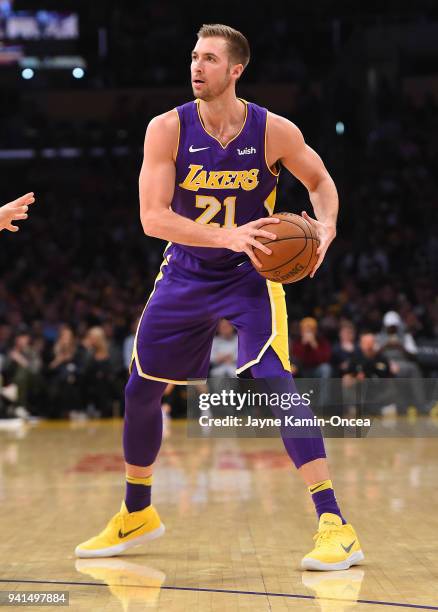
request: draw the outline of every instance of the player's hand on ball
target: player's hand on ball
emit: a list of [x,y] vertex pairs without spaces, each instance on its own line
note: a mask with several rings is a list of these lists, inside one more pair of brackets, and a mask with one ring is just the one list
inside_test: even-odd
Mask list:
[[4,229],[13,232],[17,232],[20,228],[11,222],[27,219],[28,206],[34,202],[35,202],[34,193],[32,192],[24,195],[0,207],[0,231]]
[[272,217],[266,217],[251,222],[236,228],[228,230],[227,242],[224,246],[236,252],[245,252],[249,257],[256,267],[261,268],[262,264],[256,256],[255,249],[259,249],[268,255],[272,253],[270,249],[257,240],[260,236],[271,240],[275,240],[277,236],[271,232],[260,229],[265,225],[275,223],[280,223],[279,219]]
[[336,226],[334,225],[323,223],[311,217],[303,210],[302,216],[312,227],[316,233],[319,240],[319,245],[316,252],[318,259],[313,269],[310,274],[310,278],[313,278],[316,272],[322,263],[324,259],[327,250],[336,235]]

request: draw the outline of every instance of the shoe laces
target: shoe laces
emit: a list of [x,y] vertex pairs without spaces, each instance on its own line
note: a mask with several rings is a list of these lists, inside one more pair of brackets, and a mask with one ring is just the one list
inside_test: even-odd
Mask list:
[[321,530],[316,533],[313,538],[315,542],[315,549],[322,546],[333,538],[333,536],[342,534],[342,530],[340,526],[332,526],[334,527],[329,527]]

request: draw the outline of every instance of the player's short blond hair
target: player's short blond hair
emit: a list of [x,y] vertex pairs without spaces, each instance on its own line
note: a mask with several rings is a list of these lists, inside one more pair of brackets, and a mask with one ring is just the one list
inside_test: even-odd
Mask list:
[[231,63],[242,64],[245,69],[250,60],[250,48],[247,38],[240,32],[229,26],[221,24],[203,24],[197,34],[198,38],[219,37],[224,38],[227,43]]

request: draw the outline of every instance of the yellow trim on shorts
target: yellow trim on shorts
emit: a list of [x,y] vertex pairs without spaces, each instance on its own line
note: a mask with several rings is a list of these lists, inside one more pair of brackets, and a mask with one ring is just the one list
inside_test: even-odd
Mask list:
[[271,309],[272,331],[269,338],[255,359],[245,364],[235,371],[239,374],[246,369],[260,362],[260,360],[270,345],[279,358],[285,370],[291,372],[291,368],[289,356],[288,328],[287,319],[287,312],[285,300],[285,293],[282,284],[267,280],[266,282],[269,296]]
[[274,304],[277,327],[277,333],[271,345],[274,351],[279,358],[285,370],[291,372],[291,367],[289,353],[288,322],[288,318],[285,298],[285,294],[282,284],[268,281],[273,287],[272,291],[274,295]]
[[136,365],[139,376],[152,381],[168,383],[178,385],[190,385],[205,384],[207,379],[181,380],[173,380],[175,379],[157,377],[144,373],[141,369],[138,362],[138,355],[135,361]]
[[169,259],[165,255],[168,249],[173,244],[169,241],[163,253],[164,259],[162,263],[158,274],[155,280],[153,288],[149,296],[140,318],[135,335],[134,344],[130,365],[129,372],[131,372],[133,362],[135,361],[138,373],[141,377],[158,382],[162,382],[180,385],[200,384],[205,382],[206,379],[186,380],[176,380],[168,378],[157,377],[147,374],[142,370],[137,350],[137,339],[142,319],[148,305],[156,289],[158,282],[163,278],[163,268],[169,263]]

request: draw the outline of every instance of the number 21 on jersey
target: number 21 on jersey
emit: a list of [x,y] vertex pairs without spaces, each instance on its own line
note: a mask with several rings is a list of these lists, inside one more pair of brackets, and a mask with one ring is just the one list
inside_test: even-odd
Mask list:
[[212,221],[217,214],[221,211],[224,206],[225,210],[225,215],[222,227],[230,229],[231,228],[236,227],[235,218],[236,196],[226,197],[222,203],[215,196],[209,196],[197,195],[195,205],[198,208],[206,209],[195,219],[196,222],[204,224],[209,224],[216,227],[220,227],[220,224]]

